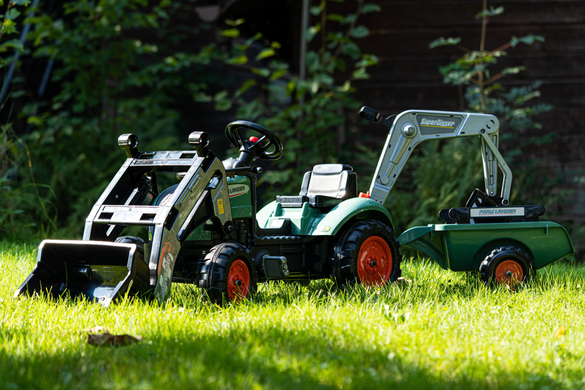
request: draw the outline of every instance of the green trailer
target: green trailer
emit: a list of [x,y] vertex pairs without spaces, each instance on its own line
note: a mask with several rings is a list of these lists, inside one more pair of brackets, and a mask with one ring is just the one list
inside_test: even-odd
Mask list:
[[434,224],[412,228],[401,234],[398,240],[401,245],[410,247],[425,254],[437,262],[443,268],[455,271],[480,271],[482,278],[486,281],[493,277],[499,283],[511,284],[529,277],[534,271],[574,253],[574,249],[566,229],[557,223],[549,221],[538,221],[534,222],[481,223],[471,224]]
[[[401,246],[408,246],[421,252],[433,259],[443,268],[455,271],[479,271],[483,280],[487,282],[494,281],[513,286],[533,276],[536,270],[574,253],[573,245],[565,228],[555,222],[539,220],[546,210],[540,205],[510,205],[510,197],[513,173],[498,150],[499,132],[499,121],[494,115],[414,110],[406,111],[398,115],[385,118],[369,107],[362,107],[361,116],[375,123],[379,123],[389,128],[389,134],[377,167],[368,195],[379,203],[384,203],[415,146],[426,140],[463,137],[479,137],[481,141],[481,152],[483,164],[485,191],[475,189],[464,207],[457,207],[440,211],[439,215],[446,223],[411,228],[400,235],[398,239]],[[499,170],[503,175],[501,193],[497,194]]]

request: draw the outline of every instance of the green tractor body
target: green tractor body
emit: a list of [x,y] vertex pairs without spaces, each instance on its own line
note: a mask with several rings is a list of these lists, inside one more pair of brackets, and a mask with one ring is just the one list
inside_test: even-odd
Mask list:
[[[127,134],[120,137],[119,144],[126,152],[127,159],[95,205],[87,218],[82,241],[46,240],[40,244],[36,267],[17,291],[16,295],[44,292],[56,296],[66,293],[73,297],[85,296],[107,306],[113,300],[125,295],[153,295],[162,301],[168,296],[172,282],[191,283],[203,288],[212,301],[219,303],[249,296],[260,282],[270,280],[306,280],[334,277],[341,285],[356,282],[379,284],[396,279],[400,274],[400,256],[388,211],[380,204],[369,199],[357,197],[357,176],[350,166],[339,164],[318,165],[306,175],[301,196],[282,197],[257,211],[256,176],[261,170],[250,163],[257,158],[278,157],[283,147],[271,132],[251,122],[237,121],[226,136],[241,149],[238,159],[219,160],[208,148],[208,136],[201,132],[191,133],[189,140],[196,150],[139,152],[135,135]],[[177,183],[163,190],[157,185],[163,175],[176,176]],[[246,140],[238,132],[251,129],[264,135],[263,139]],[[147,233],[141,237],[125,234],[127,227],[142,226]],[[357,271],[360,255],[367,269]],[[270,144],[276,149],[270,153]]]

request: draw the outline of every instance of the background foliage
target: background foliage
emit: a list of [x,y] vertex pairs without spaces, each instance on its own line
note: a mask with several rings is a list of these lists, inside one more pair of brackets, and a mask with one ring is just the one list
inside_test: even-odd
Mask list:
[[308,28],[307,37],[309,48],[306,54],[306,77],[300,77],[291,73],[288,64],[278,60],[279,43],[263,40],[261,32],[243,42],[238,41],[239,33],[238,26],[243,20],[227,21],[229,28],[222,30],[223,35],[232,38],[224,62],[236,66],[245,66],[250,73],[245,82],[235,91],[222,90],[214,96],[202,93],[196,96],[199,101],[214,101],[216,109],[225,110],[237,105],[237,117],[257,122],[275,131],[285,145],[285,153],[282,159],[271,165],[259,183],[270,184],[265,200],[273,200],[276,193],[289,194],[298,194],[304,172],[321,163],[354,163],[360,155],[352,142],[348,128],[357,122],[357,114],[360,104],[350,95],[354,90],[353,83],[357,80],[368,78],[367,68],[378,63],[376,56],[361,52],[358,42],[369,35],[367,27],[359,24],[359,17],[370,12],[380,12],[380,7],[360,0],[354,1],[355,11],[346,15],[328,13],[327,0],[321,0],[318,6],[310,7],[310,12],[318,22]]
[[[439,69],[445,83],[458,86],[460,95],[460,110],[493,114],[499,118],[501,124],[500,139],[500,148],[514,175],[511,197],[511,204],[543,204],[548,208],[562,200],[564,195],[553,193],[560,181],[567,179],[561,174],[556,174],[552,180],[544,171],[541,161],[520,156],[530,148],[551,142],[554,134],[550,133],[537,137],[531,137],[528,142],[519,142],[518,136],[536,128],[541,128],[535,116],[553,108],[549,105],[534,103],[534,99],[538,98],[540,82],[536,81],[529,85],[507,89],[501,82],[506,76],[513,75],[525,70],[523,66],[503,67],[498,64],[498,60],[519,44],[531,44],[545,39],[540,36],[511,37],[510,41],[492,50],[486,48],[487,26],[490,18],[502,14],[505,7],[488,7],[484,0],[483,8],[474,18],[481,20],[481,36],[478,50],[469,49],[461,44],[463,39],[459,37],[439,38],[430,43],[430,49],[442,46],[454,46],[464,55]],[[394,192],[387,205],[402,228],[442,221],[438,217],[439,209],[464,206],[473,189],[477,187],[484,190],[480,143],[477,139],[463,138],[439,142],[431,142],[421,145],[422,152],[414,154],[408,165],[416,168],[409,171],[413,180],[399,185],[399,191]],[[500,182],[502,176],[498,171]]]
[[[197,104],[264,125],[282,137],[286,150],[283,158],[269,167],[261,177],[265,202],[278,194],[297,194],[303,173],[317,163],[350,163],[360,172],[373,172],[381,150],[359,146],[357,136],[364,145],[368,135],[360,132],[357,114],[360,104],[351,96],[359,80],[369,78],[367,68],[377,64],[377,58],[360,50],[360,41],[371,34],[359,17],[370,12],[381,12],[380,7],[360,0],[345,0],[354,10],[344,15],[330,11],[334,0],[319,0],[310,10],[312,22],[307,31],[306,75],[300,78],[280,56],[281,43],[267,39],[260,31],[251,36],[243,36],[241,27],[247,22],[241,19],[223,20],[214,42],[196,50],[189,43],[195,34],[211,32],[215,27],[201,23],[195,27],[183,18],[194,2],[130,0],[81,0],[64,4],[63,15],[37,13],[35,17],[19,20],[32,26],[27,48],[3,37],[2,50],[31,50],[30,54],[56,61],[51,83],[58,85],[57,92],[40,101],[30,101],[19,115],[27,119],[31,131],[18,140],[8,124],[3,126],[2,184],[0,228],[16,237],[36,231],[45,236],[58,227],[64,235],[78,236],[86,215],[125,157],[115,147],[118,134],[131,131],[150,142],[140,149],[183,148],[186,134],[192,130],[192,106]],[[533,117],[551,107],[532,103],[539,95],[537,82],[525,87],[504,89],[501,78],[523,71],[521,67],[501,69],[497,60],[519,44],[530,44],[543,38],[535,36],[516,38],[491,51],[484,47],[488,19],[504,12],[502,7],[487,9],[487,2],[476,17],[482,21],[482,36],[479,50],[470,50],[461,45],[462,38],[439,38],[430,47],[449,45],[463,49],[463,57],[440,69],[446,83],[460,86],[462,109],[496,114],[503,124],[502,140],[505,158],[514,164],[515,179],[512,200],[515,204],[558,200],[551,195],[555,182],[541,180],[536,161],[515,158],[531,145],[515,142],[517,136],[539,125]],[[440,208],[462,206],[474,187],[483,187],[479,144],[470,139],[424,144],[413,158],[387,203],[399,233],[409,226],[435,222]],[[9,9],[3,21],[15,34],[17,14]],[[370,177],[360,175],[360,191],[367,191]],[[25,6],[27,1],[12,1],[6,5],[16,10]],[[530,140],[535,143],[550,142],[550,135]],[[214,148],[222,158],[234,153],[224,150]],[[244,81],[235,89],[232,74]]]

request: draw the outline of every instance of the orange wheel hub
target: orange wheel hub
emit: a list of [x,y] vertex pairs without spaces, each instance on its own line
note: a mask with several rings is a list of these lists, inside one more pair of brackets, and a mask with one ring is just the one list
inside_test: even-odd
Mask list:
[[230,301],[235,301],[239,298],[245,298],[249,295],[250,281],[250,273],[248,267],[244,261],[240,259],[236,259],[232,264],[229,271],[227,283],[227,290]]
[[390,279],[393,268],[393,259],[391,250],[387,242],[379,236],[373,236],[366,239],[361,246],[358,256],[357,263],[357,268],[358,276],[362,284],[366,286],[379,285],[384,285]]
[[514,287],[518,285],[522,280],[524,276],[524,272],[522,268],[519,263],[513,260],[504,260],[498,264],[495,270],[494,274],[496,279],[499,284],[504,284],[510,287]]

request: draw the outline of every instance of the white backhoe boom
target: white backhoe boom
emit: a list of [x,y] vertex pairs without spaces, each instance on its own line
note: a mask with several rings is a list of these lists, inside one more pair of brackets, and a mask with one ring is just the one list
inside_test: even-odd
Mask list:
[[369,195],[371,199],[383,204],[387,198],[411,153],[418,144],[429,139],[438,139],[473,136],[479,136],[481,140],[481,148],[486,194],[491,197],[496,196],[497,188],[497,173],[498,167],[502,171],[503,177],[501,193],[502,205],[507,206],[509,202],[512,178],[512,172],[498,150],[499,134],[499,121],[495,116],[486,114],[442,111],[412,110],[405,111],[397,115],[386,118],[381,117],[376,111],[368,107],[364,107],[359,111],[361,116],[373,122],[378,122],[389,128],[389,133],[372,180]]

